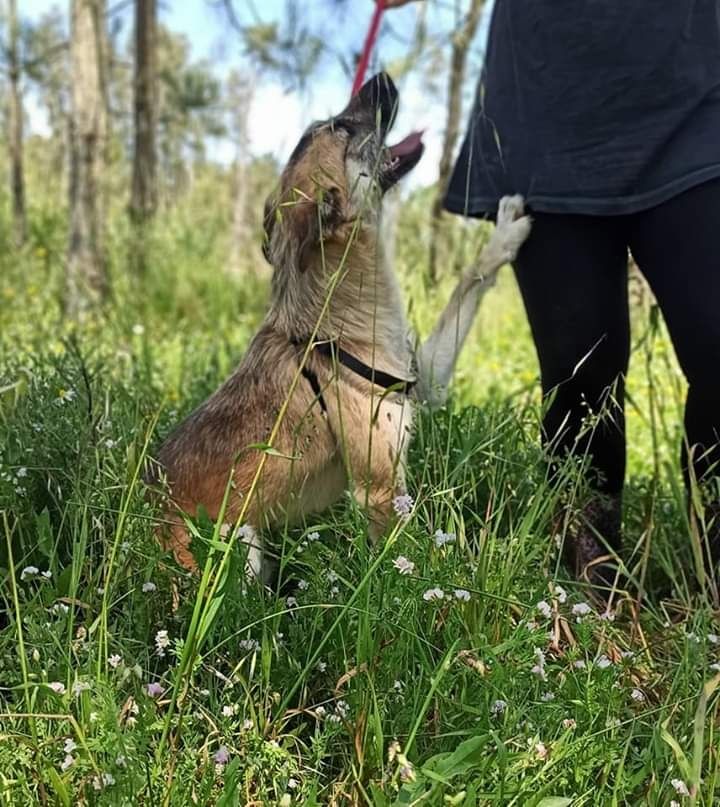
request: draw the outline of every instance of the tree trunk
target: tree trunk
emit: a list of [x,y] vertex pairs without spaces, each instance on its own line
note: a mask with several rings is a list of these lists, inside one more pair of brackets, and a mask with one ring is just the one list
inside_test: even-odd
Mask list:
[[18,51],[18,26],[16,0],[8,0],[8,26],[9,40],[7,53],[9,78],[8,132],[10,159],[10,177],[14,236],[16,244],[20,246],[25,242],[27,235],[27,223],[25,203],[25,188],[23,166],[23,112],[20,85],[20,61]]
[[250,247],[252,239],[248,218],[249,176],[250,149],[248,129],[248,120],[253,94],[253,82],[250,77],[232,73],[229,80],[228,99],[232,114],[232,125],[236,148],[236,153],[233,174],[233,219],[231,237],[232,241],[229,268],[232,273],[240,273],[245,269],[258,269],[260,264]]
[[103,298],[108,289],[104,250],[104,230],[101,179],[107,127],[105,90],[102,61],[104,37],[102,29],[104,18],[99,0],[71,0],[71,104],[70,127],[70,180],[69,184],[70,228],[66,293],[66,312],[76,318],[88,307]]
[[450,71],[449,75],[447,115],[444,138],[440,162],[436,196],[432,207],[430,235],[429,266],[430,279],[434,282],[437,276],[437,248],[444,198],[447,191],[452,169],[452,163],[455,147],[458,139],[462,108],[462,88],[465,75],[468,49],[475,35],[481,16],[484,0],[471,0],[470,8],[463,24],[453,37]]
[[156,0],[135,0],[135,57],[134,80],[134,151],[132,189],[130,208],[131,216],[136,223],[143,224],[153,217],[157,207],[156,156],[157,89],[157,11]]

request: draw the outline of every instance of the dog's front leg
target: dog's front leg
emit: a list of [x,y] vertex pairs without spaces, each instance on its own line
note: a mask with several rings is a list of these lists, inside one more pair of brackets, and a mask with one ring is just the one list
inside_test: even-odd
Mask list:
[[406,492],[405,475],[405,461],[412,420],[412,408],[410,402],[405,399],[400,403],[384,401],[378,405],[378,399],[374,398],[375,414],[370,424],[358,424],[347,446],[348,473],[354,498],[367,515],[369,526],[369,535],[374,544],[385,534],[395,518],[394,501],[396,497]]
[[442,405],[446,401],[448,387],[459,355],[483,297],[487,290],[494,285],[498,271],[505,264],[514,260],[518,250],[529,234],[531,225],[530,218],[524,214],[522,196],[504,197],[500,200],[496,226],[480,256],[477,265],[464,273],[429,338],[418,348],[416,356],[418,371],[418,397],[432,406]]

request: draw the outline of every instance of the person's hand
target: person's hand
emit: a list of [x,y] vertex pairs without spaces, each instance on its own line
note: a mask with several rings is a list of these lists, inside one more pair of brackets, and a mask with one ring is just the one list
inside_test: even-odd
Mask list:
[[416,2],[419,0],[385,0],[384,7],[388,9],[391,8],[395,8],[403,6],[411,2]]

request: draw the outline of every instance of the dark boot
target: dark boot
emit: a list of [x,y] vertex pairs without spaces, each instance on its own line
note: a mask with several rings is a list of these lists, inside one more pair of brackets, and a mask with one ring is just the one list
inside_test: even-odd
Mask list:
[[617,562],[614,557],[621,547],[621,494],[607,495],[595,494],[579,512],[569,517],[569,522],[565,524],[563,548],[563,559],[577,580],[588,583],[595,588],[598,595],[606,599],[616,582]]

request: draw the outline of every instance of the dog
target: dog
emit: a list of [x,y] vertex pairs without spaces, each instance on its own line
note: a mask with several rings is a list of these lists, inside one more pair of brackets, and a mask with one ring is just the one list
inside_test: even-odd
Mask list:
[[247,546],[246,566],[252,575],[265,579],[261,530],[300,521],[306,514],[324,511],[349,489],[367,515],[371,539],[382,537],[394,518],[393,500],[406,492],[404,466],[416,402],[443,404],[454,367],[482,297],[502,265],[512,260],[531,229],[520,196],[501,199],[495,228],[476,265],[463,276],[428,340],[416,347],[405,321],[403,301],[392,268],[383,260],[378,241],[383,195],[418,163],[424,148],[420,132],[413,132],[393,147],[384,144],[397,110],[398,92],[387,73],[370,78],[339,115],[311,125],[297,144],[275,190],[266,203],[264,253],[273,268],[270,308],[239,366],[219,389],[170,434],[156,457],[168,485],[171,502],[162,538],[174,551],[178,562],[190,570],[195,567],[185,518],[201,512],[242,529],[240,537]]

